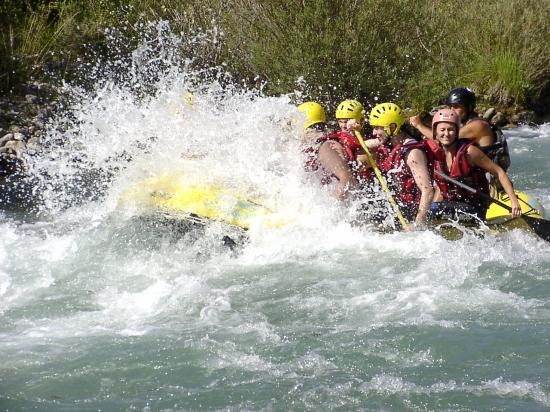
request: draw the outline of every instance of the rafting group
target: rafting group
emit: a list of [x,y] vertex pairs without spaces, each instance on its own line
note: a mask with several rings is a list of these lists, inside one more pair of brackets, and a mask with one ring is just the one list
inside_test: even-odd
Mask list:
[[[499,231],[517,228],[530,230],[546,241],[550,241],[550,221],[543,219],[540,203],[523,192],[515,191],[506,171],[511,162],[505,138],[500,130],[475,112],[476,95],[468,88],[455,88],[445,98],[445,105],[434,110],[430,126],[426,126],[418,115],[407,118],[397,104],[390,102],[375,105],[367,116],[363,105],[358,100],[345,100],[337,106],[335,116],[338,126],[331,127],[324,109],[318,102],[308,101],[298,105],[294,125],[300,119],[304,122],[299,125],[304,167],[307,174],[334,193],[336,198],[352,208],[352,223],[372,225],[382,232],[398,230],[412,231],[426,229],[435,230],[448,239],[461,238],[464,228],[471,228],[482,235],[485,227]],[[270,228],[284,227],[295,219],[294,213],[288,213],[288,209],[278,211],[263,205],[262,199],[250,199],[228,187],[219,186],[215,183],[206,184],[193,178],[194,158],[190,158],[189,170],[152,177],[130,188],[120,197],[120,206],[132,208],[140,204],[155,223],[157,218],[181,222],[182,232],[196,228],[200,230],[214,221],[235,229],[239,236],[258,223]],[[232,239],[231,244],[241,243]]]
[[389,102],[376,105],[367,116],[371,132],[363,138],[362,130],[367,124],[364,106],[358,100],[345,100],[338,105],[335,114],[339,130],[329,130],[326,112],[319,103],[310,101],[300,104],[297,109],[305,115],[304,130],[302,140],[306,171],[318,174],[323,184],[336,183],[335,197],[343,201],[360,196],[368,198],[370,193],[382,189],[395,212],[396,219],[404,230],[419,230],[427,227],[431,221],[443,219],[458,219],[462,216],[474,217],[484,221],[492,198],[507,195],[510,218],[521,217],[522,209],[506,170],[511,163],[503,133],[475,112],[476,94],[468,88],[460,87],[450,91],[446,97],[444,107],[437,108],[433,113],[431,127],[424,124],[419,116],[406,117],[398,104]]

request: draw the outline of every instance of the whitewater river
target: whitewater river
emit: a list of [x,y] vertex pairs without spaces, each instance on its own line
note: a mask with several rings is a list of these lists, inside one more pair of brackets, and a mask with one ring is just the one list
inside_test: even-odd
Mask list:
[[[91,96],[84,94],[70,103],[50,125],[47,137],[49,155],[31,161],[33,200],[28,208],[9,208],[0,215],[0,411],[150,411],[221,410],[548,411],[550,407],[550,244],[522,231],[479,237],[466,233],[461,240],[449,241],[431,232],[382,234],[350,225],[346,210],[302,171],[293,118],[297,113],[287,98],[272,98],[221,90],[214,83],[196,88],[194,103],[185,100],[186,80],[177,73],[159,87],[155,98],[136,101],[124,87],[105,83]],[[147,178],[173,171],[188,173],[195,183],[208,181],[231,186],[277,209],[290,209],[295,215],[290,223],[279,228],[251,227],[249,242],[236,254],[219,242],[225,228],[214,225],[199,236],[180,233],[169,225],[139,219],[144,210],[130,201],[121,202],[128,190]],[[544,125],[538,129],[521,128],[507,132],[513,160],[510,175],[516,187],[538,198],[550,211],[550,126]]]

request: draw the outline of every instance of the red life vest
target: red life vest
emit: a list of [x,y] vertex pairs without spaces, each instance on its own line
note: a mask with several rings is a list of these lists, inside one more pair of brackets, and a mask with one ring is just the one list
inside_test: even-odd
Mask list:
[[[441,172],[481,192],[489,194],[489,186],[483,169],[477,167],[473,167],[468,163],[466,154],[469,147],[476,144],[467,139],[459,139],[457,142],[458,145],[456,155],[450,171],[448,169],[444,158],[442,154],[436,159],[434,167]],[[482,204],[478,195],[467,190],[461,188],[449,182],[440,176],[436,174],[435,178],[444,200],[472,202]]]
[[421,141],[411,140],[394,147],[387,157],[384,162],[380,164],[380,168],[386,175],[388,184],[392,190],[397,201],[402,205],[416,210],[421,197],[421,192],[418,187],[410,169],[406,162],[406,159],[411,150],[416,149],[422,150],[426,154],[428,162],[428,169],[430,174],[430,178],[433,179],[433,175],[434,155],[432,150],[428,145],[427,141]]
[[347,158],[348,162],[356,162],[358,153],[362,148],[357,138],[351,133],[340,130],[332,133],[324,137],[327,140],[334,140],[339,142],[343,147],[345,151]]
[[361,181],[368,181],[374,179],[374,173],[372,169],[368,169],[360,171],[361,163],[357,160],[358,154],[364,153],[362,146],[354,134],[340,130],[332,133],[324,137],[327,140],[334,140],[339,142],[342,146],[346,154],[347,159],[351,169],[353,171],[356,178]]
[[386,161],[390,154],[393,149],[393,146],[389,145],[382,145],[380,146],[379,146],[374,150],[376,154],[378,159],[377,163],[380,169],[382,170],[383,166],[386,162]]

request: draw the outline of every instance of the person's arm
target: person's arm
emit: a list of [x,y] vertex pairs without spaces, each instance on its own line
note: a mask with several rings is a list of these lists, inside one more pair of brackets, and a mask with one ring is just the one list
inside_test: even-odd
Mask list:
[[347,198],[349,191],[357,187],[358,183],[354,176],[350,167],[347,162],[344,149],[340,143],[333,141],[326,141],[320,145],[318,156],[318,161],[327,171],[335,175],[339,181],[337,189],[336,196],[339,200],[343,200]]
[[370,139],[365,139],[364,142],[367,148],[371,149],[375,149],[383,145],[384,143],[384,141],[378,138],[368,138]]
[[[365,139],[364,140],[365,145],[370,149],[375,149],[382,145],[386,143],[390,136],[387,136],[383,139],[376,137]],[[362,127],[362,123],[354,119],[349,119],[346,126],[349,132],[353,133],[357,131],[361,132]]]
[[418,207],[418,211],[414,223],[414,228],[422,228],[426,223],[429,210],[434,197],[434,190],[429,172],[427,156],[421,149],[412,149],[407,156],[406,162],[413,176],[415,182],[421,193],[421,196]]
[[467,153],[467,159],[471,166],[480,167],[498,178],[502,187],[510,198],[512,210],[512,216],[517,217],[521,216],[521,208],[518,200],[513,188],[513,186],[506,172],[498,165],[489,159],[478,147],[470,146]]
[[494,134],[489,124],[485,121],[481,119],[476,119],[471,121],[462,127],[459,131],[459,138],[463,138],[471,140],[478,144],[480,147],[489,146],[494,143]]
[[427,139],[433,139],[433,133],[431,128],[423,124],[419,115],[417,115],[409,118],[409,124],[415,128],[422,133],[423,136]]

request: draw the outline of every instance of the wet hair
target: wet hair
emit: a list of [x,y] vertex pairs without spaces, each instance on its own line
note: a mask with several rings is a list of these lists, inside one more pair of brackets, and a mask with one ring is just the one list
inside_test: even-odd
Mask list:
[[418,141],[422,141],[423,137],[422,133],[412,126],[407,123],[406,123],[401,127],[401,131],[403,132],[411,138],[412,138]]
[[309,127],[308,129],[312,129],[320,132],[324,132],[327,131],[328,125],[325,123],[319,122],[321,123],[317,123]]

